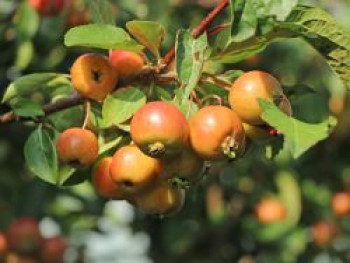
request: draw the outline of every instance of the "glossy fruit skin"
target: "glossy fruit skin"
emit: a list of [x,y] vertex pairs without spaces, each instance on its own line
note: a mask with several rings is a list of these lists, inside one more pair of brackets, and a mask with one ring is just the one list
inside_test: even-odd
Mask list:
[[118,187],[127,193],[135,193],[142,192],[156,182],[160,177],[162,169],[161,164],[159,160],[148,156],[143,153],[139,148],[134,145],[130,145],[119,148],[114,155],[110,167],[110,174],[113,181]]
[[93,175],[92,180],[94,187],[99,195],[105,198],[117,200],[119,200],[123,198],[123,192],[113,181],[110,174],[110,166],[112,162],[112,157],[104,157],[99,163]]
[[179,178],[186,181],[190,183],[194,183],[198,181],[202,177],[203,173],[204,166],[204,162],[190,147],[186,147],[180,154],[173,159],[168,161],[169,160],[163,161],[163,170],[162,177],[165,179]]
[[131,203],[144,212],[148,214],[156,214],[166,216],[172,216],[178,213],[182,208],[184,204],[185,200],[185,190],[178,188],[173,187],[165,181],[162,181],[152,187],[147,191],[137,195],[136,194]]
[[108,94],[111,93],[116,86],[118,81],[118,76],[117,74],[110,64],[108,59],[106,57],[99,54],[94,54],[85,54],[79,57],[73,64],[71,68],[71,79],[73,87],[84,97],[100,102],[103,101]]
[[336,225],[332,222],[321,221],[312,226],[312,233],[315,244],[320,247],[325,247],[329,245],[334,239],[337,235],[338,233],[338,229]]
[[190,121],[190,141],[193,149],[203,160],[216,161],[229,159],[233,159],[243,154],[245,146],[245,136],[242,123],[237,114],[225,106],[212,105],[204,107],[197,112]]
[[265,199],[260,202],[256,207],[255,210],[256,216],[259,222],[263,224],[267,224],[276,223],[281,221],[285,219],[287,215],[287,212],[284,204],[280,201],[279,200],[270,198],[271,199]]
[[265,122],[261,119],[262,110],[259,104],[258,99],[262,99],[270,101],[279,104],[278,100],[279,101],[284,94],[280,84],[273,76],[265,72],[261,71],[252,71],[245,73],[236,80],[233,84],[230,91],[229,98],[230,105],[232,109],[236,112],[243,122],[253,125],[260,125]]
[[8,240],[9,248],[13,251],[26,254],[36,253],[40,248],[42,244],[43,239],[40,232],[38,223],[35,219],[29,218],[21,218],[12,222],[8,229],[7,236]]
[[179,153],[182,149],[188,145],[189,129],[187,121],[184,115],[173,105],[169,103],[161,101],[157,101],[148,103],[139,109],[134,115],[131,122],[130,132],[133,142],[147,155],[158,158],[161,157],[166,158],[171,157]]
[[144,61],[142,57],[138,54],[134,52],[125,50],[112,50],[109,54],[109,60],[112,66],[117,73],[120,78],[126,78],[137,73],[141,70],[144,65]]
[[65,238],[60,236],[49,238],[48,238],[44,240],[43,246],[41,250],[41,256],[42,262],[49,263],[63,263],[64,254],[68,247],[67,242]]
[[338,217],[349,215],[350,213],[350,192],[338,192],[340,193],[336,193],[332,198],[331,205],[333,211],[335,215],[340,216]]
[[60,159],[63,163],[72,164],[76,164],[85,166],[90,165],[97,159],[99,150],[97,136],[96,138],[95,134],[88,130],[80,128],[69,128],[62,133],[58,138],[57,145],[57,149],[58,155]]
[[65,0],[29,0],[29,3],[41,16],[46,17],[58,15],[64,9],[65,5]]

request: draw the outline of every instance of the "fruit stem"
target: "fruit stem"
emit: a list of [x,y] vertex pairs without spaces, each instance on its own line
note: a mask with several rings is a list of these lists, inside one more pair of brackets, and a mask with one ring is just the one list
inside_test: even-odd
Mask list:
[[191,95],[194,99],[199,107],[200,108],[202,107],[202,103],[196,91],[197,90],[193,90]]
[[89,100],[86,100],[85,103],[85,117],[84,122],[82,128],[82,129],[86,129],[86,127],[90,119],[91,104]]

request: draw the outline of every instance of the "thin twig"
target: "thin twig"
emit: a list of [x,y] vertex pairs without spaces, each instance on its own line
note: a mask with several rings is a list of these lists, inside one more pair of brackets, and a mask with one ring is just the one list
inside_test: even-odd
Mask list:
[[[229,0],[222,0],[215,9],[212,10],[208,15],[197,27],[192,30],[191,34],[194,38],[198,38],[201,35],[206,31],[208,27],[214,20],[229,4]],[[165,69],[171,63],[175,56],[175,47],[173,47],[164,57],[159,66],[159,71],[161,71]]]
[[231,25],[229,24],[222,24],[220,25],[219,25],[209,30],[208,31],[208,36],[212,36],[215,35],[224,30],[229,26]]
[[196,91],[197,90],[193,90],[191,94],[191,95],[194,99],[199,107],[200,108],[202,107],[202,103]]
[[[59,111],[70,108],[75,106],[80,105],[84,102],[84,100],[81,96],[77,95],[76,95],[71,96],[71,97],[58,100],[55,102],[47,105],[43,107],[43,110],[46,116]],[[36,119],[34,118],[26,117],[22,117],[16,116],[13,112],[9,112],[2,115],[0,115],[0,124],[11,123],[15,122],[28,121],[36,121]]]
[[201,104],[204,105],[206,101],[207,102],[209,100],[214,100],[219,104],[216,104],[221,106],[224,105],[224,101],[220,96],[213,94],[211,94],[206,96],[201,100]]
[[85,103],[85,118],[83,124],[82,129],[86,129],[87,126],[90,120],[91,103],[89,100],[86,100]]

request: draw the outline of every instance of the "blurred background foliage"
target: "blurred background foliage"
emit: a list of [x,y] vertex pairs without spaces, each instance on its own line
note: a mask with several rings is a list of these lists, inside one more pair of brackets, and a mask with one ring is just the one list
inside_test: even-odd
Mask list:
[[[350,262],[350,217],[336,219],[331,210],[330,203],[333,193],[350,189],[350,109],[347,104],[348,96],[343,86],[316,52],[300,39],[271,44],[265,51],[238,64],[229,65],[227,69],[260,69],[268,71],[280,79],[292,103],[295,117],[310,122],[319,122],[331,113],[339,118],[339,125],[331,138],[319,144],[296,161],[281,157],[276,161],[267,160],[256,153],[264,150],[263,145],[253,145],[259,151],[249,151],[247,157],[227,167],[219,173],[214,168],[202,183],[191,190],[184,210],[176,216],[168,219],[149,217],[136,211],[125,202],[108,202],[98,197],[88,182],[60,189],[51,186],[33,177],[24,165],[23,144],[33,127],[20,124],[4,125],[0,127],[0,230],[5,229],[14,218],[30,216],[40,219],[44,233],[61,232],[69,237],[71,247],[66,256],[68,262],[76,262],[79,257],[84,257],[86,262],[154,262],[165,263],[186,262],[217,263],[236,262],[243,263],[264,262]],[[41,18],[29,7],[18,0],[0,0],[0,95],[9,83],[20,76],[35,72],[57,72],[68,73],[70,66],[76,57],[87,50],[79,49],[66,49],[63,45],[63,35],[71,26],[88,23],[94,15],[88,11],[86,3],[82,0],[70,0],[70,7],[61,15],[51,18]],[[218,1],[200,0],[115,0],[111,2],[117,25],[123,27],[127,21],[134,19],[159,21],[168,29],[164,52],[173,45],[176,31],[180,28],[189,28],[197,24]],[[254,216],[254,206],[265,196],[278,196],[285,202],[289,215],[288,220],[282,223],[265,226],[258,223]],[[311,229],[314,224],[322,220],[336,222],[339,228],[339,235],[328,247],[320,248],[314,244]],[[350,0],[314,1],[303,1],[303,3],[320,6],[333,14],[339,22],[350,29]],[[216,20],[218,24],[225,18],[224,14]],[[1,105],[0,112],[5,112],[9,109]]]

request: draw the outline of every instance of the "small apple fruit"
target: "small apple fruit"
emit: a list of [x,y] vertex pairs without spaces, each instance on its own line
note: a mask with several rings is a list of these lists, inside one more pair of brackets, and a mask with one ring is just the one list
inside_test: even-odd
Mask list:
[[165,181],[162,181],[143,193],[138,194],[133,197],[132,202],[135,206],[144,212],[148,214],[157,214],[165,216],[170,216],[174,215],[179,212],[182,208],[184,204],[185,200],[185,190],[178,188],[172,186]]
[[162,175],[164,179],[179,178],[186,181],[190,183],[195,183],[201,178],[203,174],[204,162],[190,147],[186,147],[177,157],[171,160],[167,160],[163,161],[163,171]]
[[210,161],[216,161],[234,159],[242,155],[245,148],[245,136],[243,126],[241,121],[237,114],[230,109],[224,106],[214,105],[210,105],[202,108],[193,116],[189,123],[190,129],[190,141],[193,149],[202,159]]
[[287,215],[287,212],[285,206],[281,201],[277,199],[269,198],[270,199],[265,199],[263,200],[256,206],[255,210],[256,216],[259,222],[263,224],[277,223],[285,219]]
[[169,103],[161,101],[154,101],[142,106],[134,115],[131,121],[130,134],[134,143],[146,154],[152,157],[159,158],[167,158],[175,156],[188,145],[189,129],[186,118],[181,111],[177,109],[177,107]]
[[162,171],[161,164],[159,160],[148,156],[143,153],[137,146],[133,145],[129,145],[120,148],[116,152],[113,157],[112,161],[110,165],[110,173],[112,180],[123,191],[127,193],[136,193],[142,191],[146,189],[156,182],[160,177]]
[[104,100],[107,95],[113,91],[116,87],[118,80],[118,75],[112,67],[108,60],[105,56],[98,54],[84,54],[77,59],[73,64],[71,68],[71,79],[73,87],[84,97],[100,102]]
[[333,195],[331,203],[331,206],[335,215],[340,216],[338,217],[349,215],[350,213],[350,192],[340,192]]
[[144,61],[141,55],[138,54],[134,52],[126,50],[111,50],[109,54],[109,60],[112,66],[117,73],[120,78],[126,78],[132,75],[136,74],[141,70],[144,65]]
[[93,185],[96,190],[98,194],[105,198],[117,200],[118,199],[122,199],[124,195],[123,191],[114,183],[111,177],[110,172],[110,166],[112,162],[112,157],[104,157],[99,163],[93,175],[92,179]]
[[57,237],[48,238],[44,240],[42,249],[41,250],[41,256],[42,262],[47,263],[63,263],[64,257],[64,255],[68,247],[67,242],[65,238],[61,236],[55,236]]
[[[261,71],[249,71],[240,76],[232,85],[229,96],[230,107],[236,112],[243,122],[253,125],[260,125],[265,123],[261,118],[263,111],[259,104],[258,99],[263,99],[275,103],[276,105],[280,105],[285,96],[278,80],[268,73]],[[288,108],[287,101],[286,100],[282,106],[283,107]]]
[[21,218],[12,222],[8,229],[7,234],[9,248],[14,251],[21,253],[27,254],[31,254],[37,252],[41,247],[43,239],[41,234],[39,228],[38,222],[34,219],[30,218]]
[[57,142],[57,149],[58,155],[60,160],[64,163],[75,165],[81,165],[85,166],[90,165],[97,159],[99,150],[98,141],[95,134],[88,130],[80,128],[69,128],[59,135]]
[[318,222],[312,226],[312,231],[313,239],[316,245],[323,248],[324,247],[328,246],[336,237],[338,233],[338,227],[332,222],[325,221],[322,221]]

